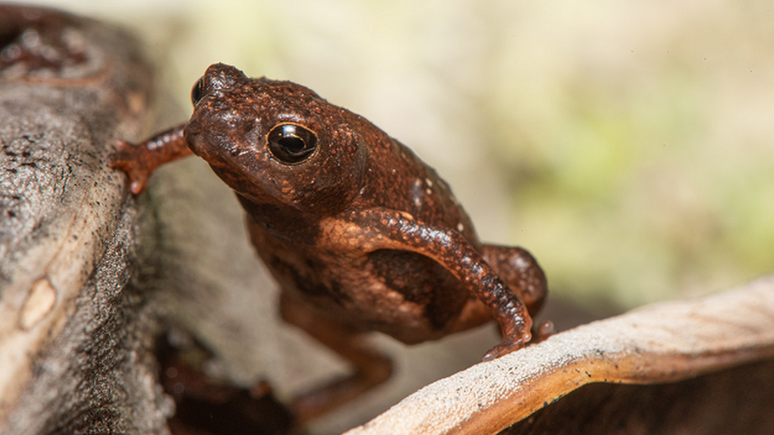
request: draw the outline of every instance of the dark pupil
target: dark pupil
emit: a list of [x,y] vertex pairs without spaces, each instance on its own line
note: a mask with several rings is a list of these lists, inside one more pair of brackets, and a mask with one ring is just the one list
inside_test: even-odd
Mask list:
[[301,138],[293,136],[286,136],[278,139],[278,145],[286,150],[289,154],[297,154],[303,151],[305,147],[305,142]]
[[314,133],[307,129],[293,124],[284,124],[275,127],[271,130],[268,136],[268,143],[270,152],[279,160],[286,163],[297,163],[309,158],[316,148],[317,139]]
[[202,97],[203,85],[203,77],[196,82],[196,83],[193,87],[191,92],[191,96],[192,104],[195,106],[199,101]]

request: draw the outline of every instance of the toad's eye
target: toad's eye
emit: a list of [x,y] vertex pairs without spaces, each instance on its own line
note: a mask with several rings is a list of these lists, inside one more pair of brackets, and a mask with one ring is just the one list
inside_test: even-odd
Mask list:
[[205,77],[201,77],[196,83],[193,87],[191,91],[191,100],[193,105],[195,106],[203,96],[204,78]]
[[290,164],[298,163],[310,157],[317,147],[317,137],[313,132],[303,127],[292,124],[281,124],[274,127],[268,134],[268,147],[273,156],[282,162]]

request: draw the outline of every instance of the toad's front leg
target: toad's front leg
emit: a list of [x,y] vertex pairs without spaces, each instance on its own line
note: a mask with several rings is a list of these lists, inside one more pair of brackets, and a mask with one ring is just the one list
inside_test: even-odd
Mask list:
[[526,305],[530,315],[534,316],[541,308],[545,302],[548,291],[546,277],[543,271],[533,256],[523,248],[487,244],[480,247],[480,253],[487,263],[495,270],[498,275],[518,296],[521,301]]
[[327,240],[336,241],[343,250],[354,249],[364,252],[371,252],[381,249],[405,250],[421,254],[439,263],[456,277],[486,308],[499,324],[503,335],[503,342],[492,349],[484,356],[484,360],[490,360],[522,348],[530,341],[532,320],[528,311],[516,293],[509,288],[482,256],[460,233],[454,230],[423,225],[406,213],[382,208],[377,208],[354,213],[344,219],[330,219],[323,221],[321,225]]
[[150,176],[161,165],[192,154],[183,133],[186,124],[182,124],[157,134],[135,145],[124,141],[117,141],[117,151],[108,155],[107,160],[108,166],[121,170],[128,175],[131,193],[138,194],[144,191],[147,187]]

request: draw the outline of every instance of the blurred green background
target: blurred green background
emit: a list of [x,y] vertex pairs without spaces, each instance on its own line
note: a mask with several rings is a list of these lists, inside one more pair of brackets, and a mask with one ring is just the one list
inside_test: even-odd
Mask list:
[[774,4],[766,0],[586,1],[441,0],[413,1],[296,0],[284,1],[69,1],[36,2],[116,22],[139,33],[161,70],[163,82],[188,114],[190,87],[211,62],[233,63],[250,75],[293,80],[308,86],[330,101],[360,113],[415,150],[450,183],[486,241],[521,245],[532,251],[547,272],[552,293],[592,307],[601,301],[623,307],[723,290],[774,269]]

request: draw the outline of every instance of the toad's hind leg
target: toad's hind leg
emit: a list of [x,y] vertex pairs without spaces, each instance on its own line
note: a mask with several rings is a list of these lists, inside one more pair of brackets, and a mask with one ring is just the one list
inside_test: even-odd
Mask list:
[[541,308],[547,295],[547,284],[545,275],[535,259],[528,251],[518,247],[510,247],[494,245],[483,245],[480,250],[481,255],[490,266],[496,271],[498,275],[517,295],[527,308],[530,315],[534,316]]
[[293,399],[290,407],[295,419],[295,424],[301,426],[310,420],[326,413],[353,399],[389,379],[392,372],[392,363],[390,359],[378,351],[367,342],[365,334],[322,315],[314,309],[282,293],[280,301],[281,314],[285,321],[304,330],[308,334],[349,362],[354,367],[354,373],[313,390],[302,394]]

